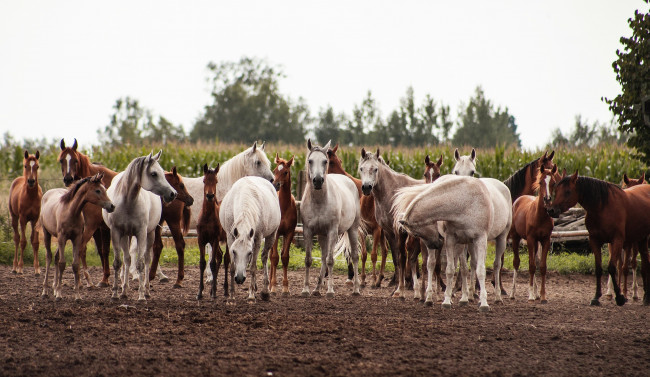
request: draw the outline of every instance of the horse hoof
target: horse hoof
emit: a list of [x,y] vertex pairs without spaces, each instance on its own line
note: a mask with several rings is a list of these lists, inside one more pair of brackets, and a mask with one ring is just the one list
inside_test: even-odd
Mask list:
[[469,301],[459,301],[459,306],[464,307],[462,306],[467,306],[469,303]]
[[365,288],[366,287],[366,283],[365,282],[361,282],[360,285],[361,288]]
[[509,299],[514,301],[515,300],[515,296],[513,295],[512,294],[509,298]]
[[40,276],[40,272],[35,272],[35,276],[37,277]]
[[248,304],[252,304],[251,305],[256,303],[256,299],[254,298],[247,298],[247,300]]
[[281,296],[286,297],[290,296],[290,292],[287,290],[288,291],[283,291],[281,294]]
[[544,299],[539,302],[542,304],[546,304],[549,302],[545,299]]
[[432,307],[433,305],[433,301],[425,301],[424,304],[425,306]]
[[506,296],[508,296],[508,293],[503,289],[501,289],[501,295]]
[[310,293],[306,291],[302,291],[301,294],[302,297],[309,297],[310,295]]
[[12,270],[11,273],[13,274],[17,274],[17,271],[16,270]]
[[[361,295],[360,292],[353,292],[352,295],[355,296],[360,296]],[[333,294],[332,295],[333,297]]]
[[480,306],[479,309],[480,312],[488,312],[490,311],[490,307],[486,305],[484,306]]
[[317,290],[313,291],[311,295],[316,297],[320,297],[321,295],[320,291],[315,291]]
[[601,305],[599,300],[597,299],[592,299],[590,303],[591,306],[599,306]]
[[101,281],[103,282],[98,283],[98,285],[97,286],[101,288],[109,287],[109,284],[105,282]]
[[442,306],[443,309],[451,309],[452,305],[449,303],[443,303]]
[[184,287],[180,284],[177,283],[173,285],[174,290],[175,289],[179,289]]
[[82,300],[81,297],[75,297],[75,301],[78,302],[80,302]]
[[56,301],[58,302],[62,300],[62,297],[60,296],[56,296],[55,298],[55,302]]
[[334,292],[327,292],[326,295],[326,297],[330,298],[334,297],[335,293],[334,295]]
[[613,298],[613,294],[609,293],[605,294],[605,297],[609,299],[612,299]]
[[624,296],[620,295],[616,297],[616,304],[619,306],[623,306],[625,304],[626,300],[626,298]]
[[262,292],[261,295],[261,299],[264,301],[269,301],[270,299],[270,294],[267,292]]
[[349,279],[347,281],[346,279],[345,285],[347,286],[351,286],[353,285],[353,281]]
[[198,299],[196,300],[202,300],[202,296],[203,298],[202,294],[197,294],[196,298]]
[[161,283],[165,283],[169,282],[169,278],[167,277],[163,277],[159,279],[160,284]]
[[637,302],[639,299],[638,297],[633,297],[633,301]]
[[502,300],[495,300],[494,304],[496,305],[500,305],[504,303],[503,302]]

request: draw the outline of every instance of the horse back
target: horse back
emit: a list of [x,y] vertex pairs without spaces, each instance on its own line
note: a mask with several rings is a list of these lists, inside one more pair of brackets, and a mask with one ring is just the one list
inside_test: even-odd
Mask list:
[[42,227],[49,233],[56,236],[58,223],[57,222],[57,213],[60,207],[60,199],[67,191],[66,189],[62,188],[49,189],[43,196],[41,207],[40,219]]
[[10,214],[15,217],[23,217],[28,221],[35,221],[39,218],[43,193],[41,187],[37,182],[35,187],[29,188],[26,183],[25,177],[20,176],[14,179],[10,188],[9,195],[9,202],[8,202]]
[[650,233],[650,185],[637,185],[624,190],[624,192],[628,200],[626,231],[626,241],[632,242],[647,238]]

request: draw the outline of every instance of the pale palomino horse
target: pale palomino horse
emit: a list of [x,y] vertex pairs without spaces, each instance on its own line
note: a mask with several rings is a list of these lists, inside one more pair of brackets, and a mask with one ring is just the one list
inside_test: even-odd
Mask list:
[[56,300],[61,299],[62,275],[65,269],[65,246],[68,240],[72,242],[73,254],[72,268],[74,275],[74,289],[75,299],[81,300],[79,271],[81,250],[83,246],[84,220],[82,213],[86,205],[95,205],[111,213],[115,208],[106,194],[106,190],[102,183],[103,171],[93,176],[81,179],[69,189],[60,188],[48,190],[43,196],[40,220],[43,230],[46,253],[46,265],[42,296],[47,296],[47,286],[49,274],[49,268],[52,261],[51,240],[52,236],[57,238],[58,246],[55,258],[53,291]]
[[125,171],[120,173],[114,178],[110,187],[107,191],[108,196],[116,207],[114,212],[102,211],[103,219],[111,231],[114,254],[114,283],[112,289],[112,299],[127,298],[128,278],[122,279],[122,290],[118,296],[118,273],[121,266],[121,252],[125,253],[124,258],[125,271],[129,271],[131,260],[129,249],[131,237],[135,237],[137,250],[135,261],[139,275],[139,285],[138,300],[145,300],[149,295],[149,267],[151,259],[151,251],[154,240],[154,233],[161,217],[162,208],[161,197],[167,204],[176,198],[177,193],[165,179],[164,172],[158,162],[162,150],[155,155],[151,154],[134,159],[127,167]]
[[[460,156],[457,148],[454,153],[456,163],[452,170],[455,175],[466,176],[473,176],[477,175],[476,164],[476,152],[474,148],[469,155]],[[508,228],[510,228],[512,221],[512,195],[509,188],[502,182],[492,178],[479,178],[486,183],[495,188],[500,192],[502,196],[507,198],[510,204],[508,205],[509,209],[507,216]],[[498,276],[501,296],[507,294],[502,285],[500,276],[503,260],[502,256],[499,262],[499,271],[494,272],[495,280]],[[500,255],[503,256],[506,247],[507,235],[502,244],[498,238],[496,244],[497,253],[499,253],[499,249],[504,248]],[[469,289],[473,292],[475,285],[471,284]],[[461,261],[461,268],[465,267],[465,261]],[[472,271],[475,271],[475,265],[472,260]],[[476,274],[471,274],[472,281]],[[546,158],[546,153],[543,157]]]
[[353,295],[360,295],[360,285],[358,271],[359,248],[358,243],[358,232],[361,220],[359,195],[354,182],[344,175],[327,173],[328,161],[327,151],[330,146],[329,141],[324,147],[314,146],[309,139],[307,145],[309,151],[307,155],[305,164],[308,177],[305,186],[300,209],[302,221],[306,255],[305,260],[305,277],[302,295],[309,296],[309,275],[312,259],[313,236],[316,235],[320,246],[322,259],[320,275],[312,295],[320,296],[320,289],[327,270],[328,276],[327,291],[326,296],[334,297],[333,281],[334,246],[341,235],[350,246],[344,249],[349,253],[345,258],[353,263]]
[[248,301],[254,303],[257,286],[256,278],[257,260],[262,240],[264,238],[264,245],[261,257],[264,272],[261,295],[262,300],[269,301],[269,277],[267,264],[269,251],[274,244],[281,217],[280,206],[274,186],[268,180],[258,177],[244,177],[234,183],[231,190],[226,193],[219,210],[219,218],[227,237],[227,243],[231,261],[230,271],[231,281],[229,302],[234,303],[235,283],[239,285],[243,284],[246,278],[246,270],[250,265],[251,278]]
[[[501,254],[505,248],[505,243],[511,220],[510,198],[502,195],[501,191],[484,179],[451,175],[441,177],[432,184],[399,190],[396,199],[403,195],[412,199],[398,221],[407,231],[430,242],[437,240],[440,236],[435,233],[436,227],[444,237],[444,247],[447,258],[447,266],[446,270],[447,284],[442,308],[450,308],[454,284],[455,262],[463,253],[464,247],[456,247],[460,244],[468,244],[480,287],[480,311],[489,311],[485,286],[485,263],[488,240],[493,239],[497,240],[497,252],[495,260],[495,271],[498,271]],[[434,291],[438,285],[433,284],[433,273],[435,262],[435,253],[429,253],[428,266],[428,281],[426,302],[432,304]],[[462,282],[462,294],[460,305],[467,304],[469,295],[466,276],[467,268],[461,268]],[[495,288],[496,302],[501,302],[500,286]],[[413,190],[420,192],[413,196]]]
[[[417,180],[404,174],[393,171],[381,158],[379,148],[375,154],[362,149],[359,164],[359,171],[362,183],[362,194],[367,195],[373,194],[375,202],[375,217],[378,223],[382,228],[390,246],[393,257],[398,286],[392,297],[404,299],[406,256],[405,245],[408,233],[396,229],[392,209],[394,195],[399,188],[416,185],[424,184],[425,180]],[[414,281],[414,290],[418,282]]]

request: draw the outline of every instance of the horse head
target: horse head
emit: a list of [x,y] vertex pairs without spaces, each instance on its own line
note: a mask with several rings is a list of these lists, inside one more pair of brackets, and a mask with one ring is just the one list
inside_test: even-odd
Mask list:
[[577,190],[578,170],[571,176],[566,176],[566,172],[564,172],[559,182],[557,183],[552,191],[554,193],[552,203],[547,207],[547,211],[550,216],[555,218],[559,217],[559,215],[575,205],[578,201],[578,192]]
[[212,202],[216,200],[216,188],[218,180],[217,175],[220,167],[219,163],[214,169],[209,168],[207,164],[204,164],[203,168],[204,176],[203,180],[204,186],[204,197],[207,202]]
[[546,150],[544,154],[539,160],[539,168],[542,169],[552,169],[554,164],[553,161],[554,154],[554,149],[549,155]]
[[378,176],[379,166],[383,164],[380,160],[380,151],[378,147],[376,154],[370,152],[366,152],[365,148],[362,148],[361,153],[361,157],[358,168],[362,183],[362,191],[364,195],[370,195],[378,180]]
[[244,176],[256,176],[261,177],[273,183],[273,174],[271,170],[271,164],[265,152],[264,151],[265,143],[258,147],[255,141],[253,145],[244,155]]
[[161,149],[156,155],[152,155],[152,152],[147,156],[144,159],[140,173],[140,184],[143,189],[150,191],[162,197],[162,198],[167,204],[176,198],[177,192],[167,181],[163,170],[158,161],[162,153]]
[[625,188],[627,188],[631,187],[645,183],[645,172],[643,172],[639,179],[632,179],[628,178],[627,174],[625,172],[624,174],[623,181],[624,179]]
[[39,153],[38,149],[34,155],[30,155],[26,149],[24,152],[23,177],[24,176],[27,183],[28,187],[32,188],[36,186],[38,179],[38,174],[40,151]]
[[460,156],[457,147],[454,153],[455,160],[457,161],[452,170],[453,174],[463,176],[475,176],[476,172],[476,152],[474,148],[472,150],[470,155]]
[[426,183],[430,183],[434,181],[440,177],[440,168],[442,164],[443,160],[443,156],[441,155],[437,162],[432,162],[429,157],[429,154],[425,158],[425,167],[424,178]]
[[252,251],[255,237],[255,229],[253,229],[251,225],[241,223],[232,228],[231,234],[233,241],[230,245],[229,249],[232,257],[232,261],[235,271],[235,277],[234,279],[237,284],[243,284],[246,278],[246,273],[247,267],[251,261],[253,253]]
[[342,165],[342,161],[336,154],[339,146],[338,142],[334,147],[327,150],[328,161],[328,166],[327,170],[328,174],[344,174],[346,173]]
[[294,156],[287,160],[280,158],[276,152],[275,160],[276,166],[273,172],[274,176],[273,182],[276,192],[280,190],[282,186],[291,184],[291,173],[290,169],[294,161]]
[[65,186],[69,186],[72,182],[81,178],[78,171],[79,167],[79,156],[77,150],[78,145],[75,137],[74,142],[72,147],[66,147],[64,139],[61,139],[60,145],[61,151],[58,158],[61,168],[63,176],[63,179]]
[[86,201],[89,203],[94,204],[104,209],[109,213],[111,213],[115,210],[115,206],[107,195],[105,186],[101,182],[105,173],[101,172],[91,177],[89,181],[86,185]]
[[194,200],[187,190],[181,176],[177,172],[176,166],[173,166],[171,172],[165,172],[165,177],[168,183],[176,190],[177,194],[176,199],[184,203],[188,208],[193,204]]
[[309,180],[316,190],[321,190],[325,181],[328,170],[328,160],[327,151],[330,147],[330,140],[324,147],[312,146],[310,138],[308,140],[307,146],[309,150],[307,157],[307,171]]
[[539,195],[542,199],[546,208],[549,208],[552,199],[551,194],[555,186],[559,180],[557,180],[557,165],[553,165],[552,169],[547,169],[542,166],[539,171],[535,184],[533,186],[534,189],[539,189]]

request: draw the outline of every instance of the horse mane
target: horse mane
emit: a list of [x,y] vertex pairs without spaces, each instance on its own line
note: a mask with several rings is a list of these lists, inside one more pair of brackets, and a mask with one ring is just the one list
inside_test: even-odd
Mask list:
[[537,182],[536,178],[533,174],[535,168],[539,167],[539,158],[538,158],[528,163],[505,180],[503,183],[507,186],[511,193],[513,201],[518,198],[521,194],[525,187],[526,181],[526,171],[529,167],[531,168],[530,177]]
[[391,211],[394,221],[394,228],[399,230],[402,226],[398,222],[403,218],[405,213],[409,206],[415,198],[429,186],[428,184],[423,184],[419,185],[407,186],[401,188],[397,190],[396,194],[392,197]]
[[257,221],[262,211],[258,204],[259,202],[259,196],[257,190],[241,190],[240,205],[234,210],[235,217],[231,229],[228,229],[230,233],[242,223],[248,224],[252,227]]
[[[579,176],[576,182],[576,186],[581,196],[583,207],[587,207],[596,206],[600,204],[606,205],[609,200],[609,194],[610,190],[618,190],[622,191],[622,189],[618,186],[609,182],[590,177]],[[565,176],[557,185],[568,184],[572,176]]]
[[183,235],[186,236],[189,231],[190,227],[191,217],[191,208],[186,206],[183,206],[181,221],[181,230]]
[[71,202],[74,197],[81,187],[95,177],[86,177],[82,179],[81,179],[60,198],[60,202],[64,204]]
[[117,183],[115,191],[116,195],[125,195],[128,193],[129,187],[128,185],[133,182],[140,184],[140,174],[143,168],[146,163],[147,156],[142,156],[136,158],[128,165],[123,174],[119,182]]
[[[252,151],[252,146],[236,155],[227,161],[221,166],[217,175],[218,185],[225,188],[230,188],[234,183],[236,181],[246,175],[245,168],[245,163],[246,155]],[[270,169],[271,164],[267,156],[260,148],[256,148],[255,152],[266,165]]]

